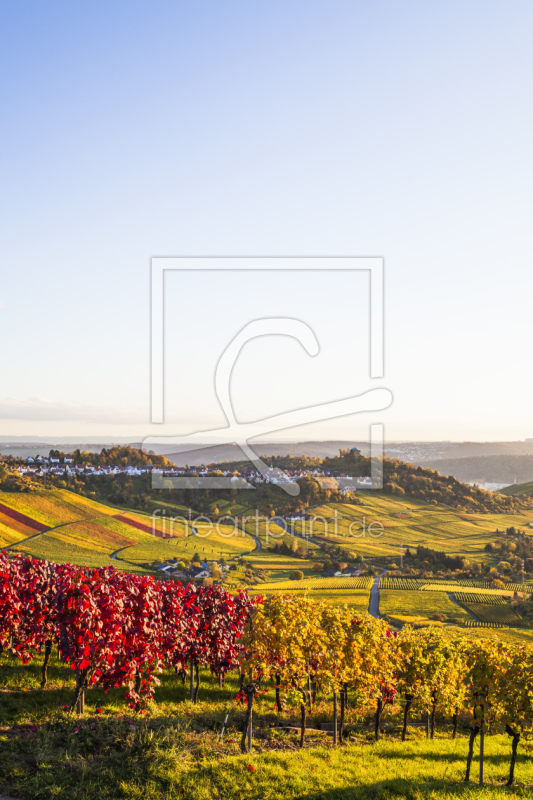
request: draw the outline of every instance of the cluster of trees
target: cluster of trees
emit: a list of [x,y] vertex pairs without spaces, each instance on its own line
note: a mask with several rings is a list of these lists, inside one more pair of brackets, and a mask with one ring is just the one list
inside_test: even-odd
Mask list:
[[444,552],[435,550],[419,545],[414,555],[408,547],[404,557],[406,562],[416,562],[421,563],[429,568],[468,571],[472,570],[473,566],[471,562],[461,556],[455,555],[448,555]]
[[305,559],[308,558],[308,551],[304,543],[296,537],[284,537],[283,539],[275,541],[270,545],[269,550],[273,552],[293,557]]
[[206,666],[222,680],[227,672],[239,665],[244,651],[240,642],[254,601],[245,593],[231,594],[218,586],[199,587],[123,573],[112,568],[90,569],[67,564],[61,565],[21,556],[11,559],[0,553],[0,652],[10,652],[27,664],[37,653],[44,653],[42,684],[44,689],[52,647],[57,646],[62,660],[76,672],[76,688],[71,707],[78,707],[87,686],[97,684],[106,689],[127,686],[127,697],[132,707],[138,708],[143,700],[152,697],[162,667],[171,668],[185,677],[187,668],[197,677],[192,698],[197,699],[200,665]]
[[365,564],[364,557],[352,551],[348,551],[341,546],[334,543],[322,542],[320,545],[319,550],[313,553],[312,557],[319,559],[312,569],[318,573],[332,570],[339,571],[349,566],[362,570],[364,574],[373,574],[373,568]]
[[53,449],[49,453],[49,458],[59,458],[62,462],[65,457],[72,459],[75,465],[87,464],[93,466],[157,466],[164,467],[174,465],[165,456],[157,455],[153,450],[146,454],[142,449],[129,446],[116,446],[109,448],[104,448],[98,453],[92,453],[86,450],[80,452],[79,448],[69,453]]
[[8,492],[27,492],[31,491],[31,481],[14,474],[6,468],[3,463],[0,463],[0,490]]
[[489,543],[485,546],[485,551],[499,557],[503,572],[521,572],[522,568],[522,560],[524,563],[524,570],[529,573],[533,573],[533,538],[523,531],[512,526],[507,528],[503,534],[497,529],[494,534],[499,538],[499,542]]
[[[460,509],[494,513],[505,513],[514,510],[519,504],[515,498],[483,490],[477,487],[464,484],[454,477],[442,475],[437,470],[414,465],[397,459],[384,458],[382,463],[384,490],[390,494],[417,498],[433,504],[444,503]],[[361,455],[354,451],[341,451],[338,457],[324,459],[323,464],[326,468],[344,472],[353,476],[370,475],[370,458]]]
[[321,486],[317,481],[310,477],[304,477],[299,480],[300,492],[297,497],[291,497],[279,487],[272,484],[261,484],[253,491],[253,495],[250,499],[258,510],[270,517],[277,515],[283,516],[293,512],[303,511],[306,507],[324,504],[330,502],[342,502],[347,499],[343,494]]
[[461,510],[494,513],[511,513],[518,504],[515,498],[486,491],[474,486],[466,485],[452,476],[444,476],[435,470],[416,466],[396,459],[390,460],[384,459],[383,463],[384,475],[384,490],[393,495],[414,497],[428,502],[432,504],[443,503],[457,508]]

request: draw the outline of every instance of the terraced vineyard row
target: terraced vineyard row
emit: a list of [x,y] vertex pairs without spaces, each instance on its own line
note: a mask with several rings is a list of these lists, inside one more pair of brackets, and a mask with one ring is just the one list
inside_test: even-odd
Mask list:
[[[324,602],[331,606],[341,607],[345,605],[360,612],[368,612],[370,595],[369,589],[335,590],[336,591],[301,589],[292,589],[290,593],[293,598],[309,597],[313,600],[319,602]],[[263,585],[254,586],[253,594],[266,595]],[[272,590],[268,591],[273,594]]]
[[[491,582],[485,581],[452,580],[450,582],[465,588],[470,588],[489,589],[493,588]],[[508,591],[527,592],[533,592],[533,586],[528,584],[512,583],[504,583],[504,589]],[[427,583],[435,584],[439,581],[432,581]]]
[[403,578],[389,577],[386,576],[380,579],[380,589],[401,590],[419,590],[426,581],[418,579]]
[[465,627],[473,628],[508,628],[508,626],[503,624],[487,622],[481,622],[473,620],[469,620],[464,623]]
[[495,623],[505,625],[520,625],[523,621],[521,617],[507,604],[501,604],[495,605],[480,603],[463,604],[465,608],[483,622],[489,623]]
[[[453,587],[458,587],[468,589],[476,589],[493,590],[492,582],[482,581],[456,580],[452,578],[447,580],[431,579],[421,579],[389,577],[386,576],[380,579],[380,588],[387,589],[403,590],[448,591],[453,591]],[[510,583],[504,585],[503,589],[508,592],[520,591],[533,592],[533,585]]]
[[501,596],[476,593],[455,592],[454,595],[455,599],[460,603],[464,605],[474,604],[497,605],[502,605],[506,606],[506,601]]
[[331,590],[362,589],[370,589],[373,579],[370,577],[352,577],[348,578],[315,578],[298,581],[285,581],[268,584],[264,584],[261,588],[262,591],[312,590]]
[[473,604],[468,607],[477,617],[486,622],[492,622],[507,625],[521,625],[523,622],[522,618],[513,609],[506,605],[489,606],[482,604]]

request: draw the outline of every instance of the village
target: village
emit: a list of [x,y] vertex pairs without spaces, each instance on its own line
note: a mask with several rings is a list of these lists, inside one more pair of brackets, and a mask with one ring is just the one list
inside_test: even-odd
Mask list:
[[288,470],[282,471],[270,465],[267,471],[262,473],[254,467],[239,470],[233,469],[224,469],[222,465],[218,466],[164,467],[149,465],[96,465],[89,463],[74,463],[74,459],[68,456],[54,457],[28,456],[23,462],[13,467],[14,471],[21,476],[40,478],[47,476],[61,477],[84,476],[120,476],[135,477],[149,474],[160,478],[194,478],[221,477],[228,478],[237,485],[244,481],[251,486],[258,486],[264,484],[282,485],[291,482],[296,482],[304,478],[313,478],[324,488],[329,488],[345,493],[372,487],[371,477],[352,477],[334,470],[315,469],[311,471],[303,470]]

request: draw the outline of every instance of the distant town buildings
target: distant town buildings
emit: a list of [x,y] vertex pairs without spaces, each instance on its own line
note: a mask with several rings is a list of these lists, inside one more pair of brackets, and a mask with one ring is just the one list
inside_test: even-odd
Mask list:
[[313,478],[324,488],[328,488],[342,493],[347,493],[372,486],[372,479],[368,477],[353,477],[339,471],[323,469],[305,470],[281,470],[271,465],[265,475],[252,466],[241,470],[224,469],[223,465],[209,470],[206,466],[180,467],[160,467],[151,465],[133,466],[94,465],[90,463],[74,464],[71,457],[43,457],[39,455],[35,457],[30,456],[21,464],[13,469],[21,475],[40,477],[45,475],[60,476],[140,476],[148,474],[156,474],[162,477],[196,477],[217,476],[228,477],[236,483],[243,480],[255,487],[263,484],[282,485],[288,482],[296,482],[304,478]]

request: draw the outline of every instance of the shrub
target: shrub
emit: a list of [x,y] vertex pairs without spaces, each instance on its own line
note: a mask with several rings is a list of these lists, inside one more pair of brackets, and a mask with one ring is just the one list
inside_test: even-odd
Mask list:
[[293,570],[290,576],[292,580],[302,580],[304,577],[304,573],[300,570]]

